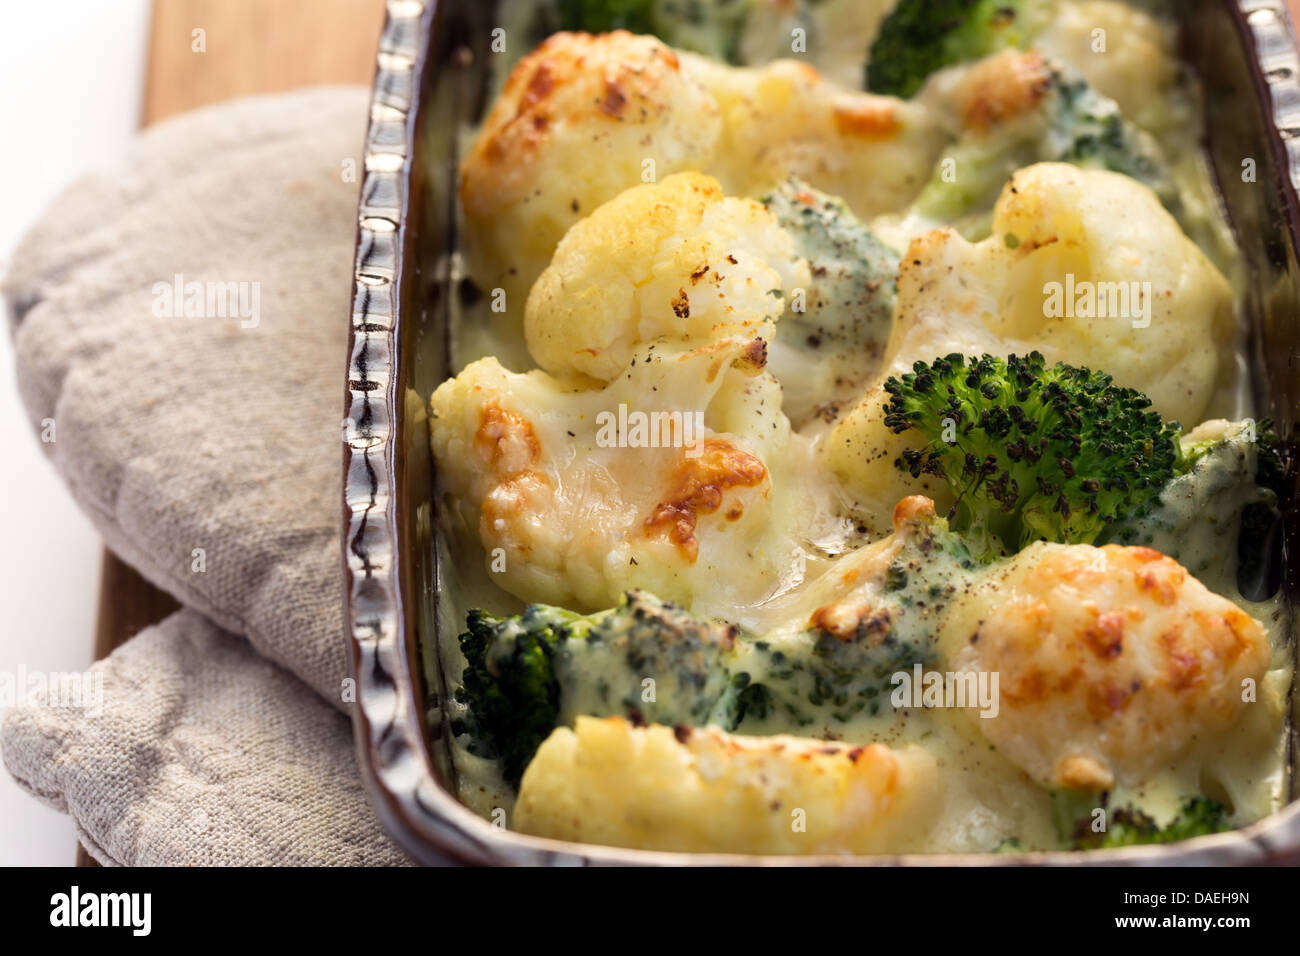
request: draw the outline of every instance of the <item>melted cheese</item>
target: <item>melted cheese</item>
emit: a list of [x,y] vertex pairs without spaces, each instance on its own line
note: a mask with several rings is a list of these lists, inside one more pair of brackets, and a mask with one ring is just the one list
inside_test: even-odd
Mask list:
[[[745,345],[783,333],[776,314],[735,293],[740,325],[721,313],[691,331],[661,290],[683,288],[672,253],[622,291],[610,278],[645,269],[641,249],[697,249],[702,264],[741,248],[734,274],[790,290],[803,280],[761,217],[729,198],[727,229],[706,228],[722,195],[756,197],[792,170],[867,215],[902,211],[928,177],[954,119],[932,105],[901,104],[835,87],[798,62],[737,69],[668,50],[655,40],[621,35],[555,38],[520,64],[461,168],[471,274],[482,289],[508,288],[508,316],[495,316],[487,299],[458,323],[456,356],[465,371],[433,400],[433,446],[452,507],[441,510],[456,550],[442,664],[453,687],[463,663],[453,640],[467,607],[518,608],[511,595],[589,609],[613,605],[624,587],[641,586],[781,643],[799,641],[816,614],[829,625],[874,601],[901,539],[889,536],[895,503],[920,492],[947,504],[945,487],[911,480],[892,465],[902,446],[881,422],[878,381],[831,423],[819,417],[794,431],[781,413],[781,388]],[[1021,692],[1054,678],[988,720],[958,709],[904,706],[800,725],[776,712],[746,719],[737,735],[584,718],[578,701],[526,772],[520,806],[493,763],[454,748],[462,799],[484,816],[504,808],[513,826],[543,835],[621,845],[694,850],[987,852],[1011,836],[1028,849],[1059,847],[1050,788],[1113,786],[1112,803],[1133,799],[1164,821],[1194,792],[1228,801],[1239,825],[1278,809],[1285,793],[1284,724],[1291,674],[1280,602],[1246,603],[1216,566],[1225,544],[1205,524],[1159,543],[1241,609],[1237,610],[1169,561],[1133,550],[1030,548],[994,580],[978,580],[940,553],[909,586],[942,582],[960,596],[944,611],[942,668],[999,668]],[[1069,63],[1159,140],[1173,164],[1196,251],[1156,202],[1126,181],[1067,168],[1030,172],[1025,193],[1004,201],[991,241],[976,245],[922,223],[879,222],[883,236],[906,248],[897,317],[883,375],[947,352],[1039,350],[1109,371],[1185,422],[1250,413],[1228,278],[1240,296],[1243,279],[1200,146],[1201,124],[1166,23],[1111,0],[1067,1],[1035,46]],[[1099,280],[1151,280],[1165,298],[1147,330],[1043,322],[1033,293],[1069,268]],[[594,416],[623,402],[642,408],[649,393],[658,407],[704,411],[712,453],[695,465],[661,450],[603,449],[594,442]],[[698,208],[679,196],[661,234],[642,233],[626,215],[561,242],[567,229],[642,180],[648,155],[661,181],[677,170],[703,169],[722,183]],[[1146,686],[1111,728],[1088,709],[1125,681]],[[841,83],[861,74],[861,42],[819,63]],[[523,299],[549,265],[551,276],[529,302],[531,357],[520,347]],[[869,36],[886,4],[862,4],[856,30]],[[1241,503],[1173,499],[1165,509],[1227,509]],[[750,653],[742,662],[760,682],[774,658]],[[602,246],[626,245],[628,260],[601,263]],[[809,811],[805,833],[789,829],[795,803]],[[1156,568],[1151,589],[1133,575],[1144,560]],[[1094,27],[1106,29],[1107,54],[1092,53]],[[505,550],[507,572],[491,571],[494,548]],[[998,639],[968,640],[998,620]],[[1254,701],[1241,700],[1241,681],[1255,681]]]
[[934,759],[919,747],[894,751],[882,745],[852,746],[781,735],[757,738],[728,735],[712,728],[694,731],[657,726],[637,729],[618,716],[601,720],[579,717],[573,730],[559,728],[542,746],[526,772],[513,820],[518,829],[540,836],[645,849],[782,854],[890,852],[908,847],[933,824],[933,806],[941,799]]

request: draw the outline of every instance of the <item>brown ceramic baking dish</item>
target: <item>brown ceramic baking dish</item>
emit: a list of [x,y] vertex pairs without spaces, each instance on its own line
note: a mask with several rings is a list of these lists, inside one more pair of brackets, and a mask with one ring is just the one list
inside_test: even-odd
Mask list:
[[[492,5],[472,0],[390,0],[377,61],[361,193],[346,387],[343,495],[345,630],[356,687],[354,724],[358,753],[374,807],[394,838],[418,861],[493,864],[1007,865],[1012,864],[1236,864],[1300,862],[1300,792],[1294,771],[1300,751],[1295,725],[1300,693],[1293,685],[1288,744],[1289,805],[1246,829],[1165,846],[1075,853],[845,857],[762,857],[657,853],[552,841],[495,828],[458,802],[437,704],[446,694],[436,653],[438,629],[460,625],[441,598],[452,574],[438,525],[424,403],[449,372],[448,355],[458,276],[456,213],[457,131],[480,116],[488,98]],[[1258,406],[1294,438],[1300,410],[1300,59],[1283,0],[1189,0],[1178,5],[1184,51],[1205,86],[1209,152],[1252,280],[1244,309]],[[1294,600],[1300,593],[1300,520],[1292,494],[1285,504],[1284,585],[1295,653]],[[1257,182],[1244,183],[1239,171],[1245,157],[1257,160]]]

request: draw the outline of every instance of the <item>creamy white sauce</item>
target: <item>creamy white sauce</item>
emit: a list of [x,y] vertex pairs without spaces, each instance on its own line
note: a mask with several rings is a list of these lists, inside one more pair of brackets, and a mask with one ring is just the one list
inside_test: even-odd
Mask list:
[[[1274,664],[1260,690],[1262,706],[1250,709],[1235,732],[1198,751],[1136,790],[1115,792],[1113,802],[1135,799],[1158,819],[1172,817],[1184,797],[1199,792],[1231,802],[1239,825],[1277,810],[1284,800],[1286,761],[1283,730],[1292,669],[1285,644],[1289,623],[1279,597],[1258,603],[1245,601],[1235,588],[1235,532],[1223,524],[1238,517],[1241,501],[1230,495],[1211,501],[1172,494],[1166,502],[1168,528],[1153,530],[1149,544],[1174,554],[1211,588],[1235,601],[1268,627],[1275,651]],[[781,713],[745,720],[738,732],[754,734],[792,733],[858,743],[877,741],[893,746],[918,744],[937,757],[945,793],[935,827],[917,851],[988,851],[1014,835],[1027,850],[1061,845],[1052,817],[1052,796],[973,731],[969,721],[953,711],[886,707],[866,709],[845,719],[802,724]],[[799,541],[791,541],[790,562],[762,602],[746,607],[719,607],[705,601],[691,610],[727,617],[752,633],[768,635],[773,644],[801,639],[791,621],[806,621],[819,590],[849,553],[865,544],[846,515],[837,487],[816,463],[816,446],[824,425],[814,422],[794,437],[791,453],[782,466],[786,480],[804,483],[820,505],[811,511],[818,516]],[[1173,164],[1194,238],[1230,279],[1240,303],[1246,280],[1203,152],[1195,89],[1180,89],[1175,108],[1187,121],[1162,131],[1161,142]],[[476,532],[458,511],[444,508],[444,529],[452,549],[443,586],[444,643],[440,653],[449,688],[457,684],[464,663],[455,640],[469,608],[482,605],[502,614],[518,610],[520,604],[490,581]],[[499,340],[484,298],[455,318],[453,364],[458,369],[484,355],[499,355],[514,371],[523,371],[522,342]],[[494,762],[468,754],[461,741],[452,750],[462,800],[488,818],[499,808],[509,812],[514,798]],[[1244,352],[1244,332],[1239,321],[1237,350],[1211,404],[1211,416],[1240,420],[1252,413]],[[770,655],[749,654],[746,660],[757,682],[771,665]],[[837,76],[861,75],[860,63],[844,61],[830,69]],[[617,660],[605,659],[608,681],[623,679]],[[568,701],[566,709],[579,714],[596,702]],[[931,571],[940,577],[952,570],[939,563]],[[453,714],[460,705],[446,700],[445,705]]]

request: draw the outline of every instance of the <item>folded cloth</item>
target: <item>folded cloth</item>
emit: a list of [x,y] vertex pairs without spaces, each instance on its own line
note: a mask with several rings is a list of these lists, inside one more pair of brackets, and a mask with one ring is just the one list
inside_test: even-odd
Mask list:
[[136,636],[93,669],[102,675],[102,697],[93,708],[58,706],[43,692],[10,712],[4,726],[6,765],[24,788],[73,817],[83,845],[100,863],[132,865],[206,864],[219,865],[379,865],[405,862],[404,856],[388,839],[366,801],[347,719],[300,681],[256,653],[245,640],[220,629],[192,610],[183,610]]
[[[355,180],[368,112],[365,90],[336,88],[253,98],[190,113],[145,131],[121,163],[73,185],[44,215],[16,250],[4,288],[13,320],[20,392],[34,425],[53,420],[52,459],[111,548],[147,578],[284,665],[341,708],[340,686],[347,674],[342,625],[340,552],[342,396],[358,193]],[[241,298],[258,312],[244,319],[231,299]],[[220,286],[226,302],[207,303]]]
[[[372,825],[351,835],[336,833],[365,814],[345,718],[322,714],[322,700],[343,711],[347,671],[341,602],[340,497],[342,386],[362,143],[369,102],[365,88],[339,87],[257,97],[192,112],[147,130],[121,163],[74,184],[41,218],[16,251],[3,287],[13,323],[20,392],[35,428],[53,431],[52,460],[111,548],[160,587],[214,623],[183,613],[114,654],[104,667],[105,715],[94,718],[30,703],[10,709],[0,734],[5,764],[25,786],[74,815],[92,853],[115,862],[327,862],[397,857]],[[217,793],[230,827],[254,821],[272,804],[294,823],[287,831],[250,828],[244,838],[174,829],[176,814],[192,810],[203,789]],[[238,665],[241,694],[279,698],[243,713],[215,689],[234,678],[220,669]],[[318,798],[308,801],[312,775],[292,761],[295,748],[317,756]],[[290,677],[253,657],[253,648],[322,695],[314,700]],[[246,734],[240,745],[208,753],[235,729]],[[123,686],[167,707],[157,718]],[[267,781],[278,769],[293,770],[294,783]],[[251,733],[260,717],[277,723],[261,737]],[[364,851],[352,843],[364,833],[379,844]],[[252,649],[219,631],[243,635]]]

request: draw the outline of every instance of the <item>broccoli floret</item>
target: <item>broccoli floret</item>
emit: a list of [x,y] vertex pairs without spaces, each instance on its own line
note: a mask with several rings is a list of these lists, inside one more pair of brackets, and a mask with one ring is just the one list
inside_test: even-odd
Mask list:
[[1255,500],[1247,502],[1242,509],[1237,540],[1237,584],[1242,593],[1250,599],[1262,600],[1272,595],[1281,584],[1281,519],[1280,502],[1284,501],[1286,464],[1281,441],[1271,420],[1263,419],[1256,426]]
[[521,615],[499,618],[477,609],[468,614],[468,629],[459,639],[467,664],[455,699],[466,707],[466,716],[452,725],[454,735],[467,734],[471,753],[500,759],[505,780],[516,784],[535,750],[556,726],[569,723],[576,714],[604,716],[637,712],[654,722],[703,724],[730,680],[721,660],[732,648],[737,630],[729,625],[696,620],[679,607],[642,591],[631,591],[616,608],[585,616],[547,605],[529,605]]
[[[578,714],[602,716],[636,711],[649,722],[670,725],[680,724],[703,725],[730,681],[727,666],[739,632],[734,625],[694,618],[681,607],[641,591],[629,592],[620,606],[600,617],[581,644],[567,644],[557,659],[557,671],[562,687],[561,721],[567,724]],[[592,685],[593,674],[601,677]]]
[[1053,159],[1086,167],[1105,169],[1127,175],[1152,189],[1172,215],[1178,217],[1182,215],[1181,201],[1173,176],[1155,140],[1147,133],[1124,118],[1116,102],[1095,91],[1082,76],[1061,65],[1053,65],[1052,73],[1051,129],[1042,161]]
[[1091,815],[1082,817],[1076,822],[1072,837],[1072,848],[1077,849],[1099,849],[1151,844],[1166,844],[1230,829],[1223,803],[1201,796],[1186,799],[1175,819],[1163,827],[1142,810],[1127,804],[1107,813],[1105,831],[1094,832]]
[[469,751],[479,756],[500,758],[505,779],[516,783],[535,750],[556,725],[561,690],[554,674],[554,656],[557,645],[567,638],[570,626],[581,620],[577,614],[542,605],[531,605],[518,617],[497,618],[478,608],[468,613],[467,630],[458,639],[466,660],[461,687],[456,690],[455,699],[468,707],[466,717],[452,723],[453,735],[469,734]]
[[[914,607],[912,594],[893,592],[851,633],[833,634],[817,626],[780,635],[769,641],[740,634],[734,626],[695,619],[680,608],[643,592],[629,592],[620,606],[587,617],[546,605],[531,605],[519,616],[497,618],[476,609],[460,642],[468,663],[455,699],[465,707],[465,716],[453,722],[453,735],[466,735],[470,753],[500,760],[504,779],[516,785],[536,749],[555,727],[570,724],[577,715],[622,715],[659,724],[699,726],[713,724],[732,732],[745,720],[760,722],[773,715],[803,725],[847,721],[865,709],[873,714],[888,706],[892,674],[935,660],[933,617],[957,588],[928,580],[924,566],[913,570],[914,582],[925,586],[924,607]],[[915,553],[943,547],[933,535]],[[934,535],[944,534],[941,521]]]
[[878,239],[853,213],[842,199],[825,193],[796,178],[790,178],[762,201],[794,240],[796,252],[809,262],[812,279],[803,311],[788,313],[781,328],[796,324],[802,336],[814,336],[831,351],[849,350],[877,356],[890,332],[897,292],[898,254]]
[[916,362],[913,372],[886,381],[885,424],[896,433],[915,432],[921,448],[906,450],[896,464],[916,477],[925,472],[946,479],[958,500],[950,517],[953,529],[966,535],[978,556],[1013,553],[1037,539],[1067,543],[1091,543],[1117,519],[1140,513],[1180,466],[1179,424],[1163,421],[1144,394],[1114,385],[1109,375],[1060,363],[1048,368],[1042,355],[1035,352],[1023,357],[968,359],[955,353],[930,363]]
[[739,63],[741,40],[746,26],[754,10],[755,0],[548,0],[540,5],[529,33],[538,39],[560,30],[600,33],[621,29],[639,34],[654,35],[669,45],[733,63]]
[[981,239],[990,232],[993,207],[1008,179],[1019,169],[1041,162],[1066,162],[1085,168],[1103,169],[1127,175],[1152,189],[1171,214],[1181,218],[1183,211],[1179,190],[1155,139],[1123,117],[1116,102],[1096,92],[1081,75],[1060,63],[1042,63],[1046,90],[1032,110],[1004,120],[990,129],[969,129],[941,161],[912,208],[924,220],[952,224],[969,239]]
[[744,32],[756,5],[754,0],[657,0],[655,7],[657,32],[669,45],[735,64],[742,64],[741,45]]
[[875,237],[844,203],[792,177],[762,201],[794,239],[796,252],[810,263],[811,282],[801,295],[792,296],[770,356],[771,368],[786,389],[783,408],[795,424],[801,424],[820,405],[857,394],[878,367],[892,324],[897,294],[898,254]]
[[1270,420],[1257,422],[1207,423],[1182,440],[1182,459],[1176,476],[1166,484],[1149,508],[1114,523],[1098,541],[1150,546],[1181,562],[1209,588],[1224,595],[1237,590],[1251,600],[1261,600],[1272,594],[1280,583],[1279,501],[1283,485],[1284,466],[1281,443]]
[[728,730],[734,730],[747,716],[759,720],[765,719],[775,708],[774,695],[766,685],[754,683],[750,674],[741,670],[733,676],[726,690],[715,706],[710,717],[710,722]]
[[1284,493],[1287,469],[1283,443],[1272,420],[1267,418],[1259,421],[1255,427],[1255,437],[1257,444],[1256,482],[1260,487],[1272,491],[1280,500]]
[[893,674],[911,671],[915,663],[929,668],[937,659],[933,630],[923,627],[920,620],[906,621],[906,609],[899,603],[886,600],[864,617],[859,627],[851,634],[836,633],[817,627],[791,634],[746,643],[734,665],[738,669],[726,694],[720,699],[710,721],[728,729],[735,729],[742,721],[761,722],[770,716],[803,727],[849,722],[861,714],[889,713]]
[[764,719],[772,715],[778,728],[792,724],[814,732],[867,717],[890,715],[896,675],[934,666],[939,658],[936,639],[940,621],[949,603],[967,588],[976,568],[959,536],[950,532],[940,517],[913,531],[888,567],[880,571],[871,598],[840,605],[830,615],[815,614],[809,623],[754,639],[742,636],[729,663],[736,677],[730,694],[723,697],[712,721],[729,728],[745,720],[760,733]]
[[871,47],[866,72],[867,90],[908,98],[915,94],[933,72],[954,64],[982,58],[1007,48],[1025,48],[1051,18],[1056,5],[1054,0],[901,0],[892,12],[885,18]]
[[654,34],[656,30],[655,0],[554,0],[553,8],[559,29],[601,33],[622,29],[639,34]]
[[882,569],[870,607],[862,606],[860,615],[836,614],[809,623],[802,617],[762,637],[746,634],[733,625],[694,618],[681,608],[640,591],[629,592],[618,607],[587,616],[544,605],[532,605],[516,617],[496,617],[474,610],[460,642],[468,664],[455,698],[465,712],[453,720],[452,730],[475,755],[499,760],[505,781],[516,785],[537,748],[556,726],[571,725],[576,717],[621,715],[662,725],[717,726],[728,731],[776,718],[779,726],[832,727],[861,715],[888,714],[894,674],[935,664],[939,615],[966,585],[972,564],[959,538],[948,531],[942,519],[933,519],[925,527],[913,529],[887,569]]

